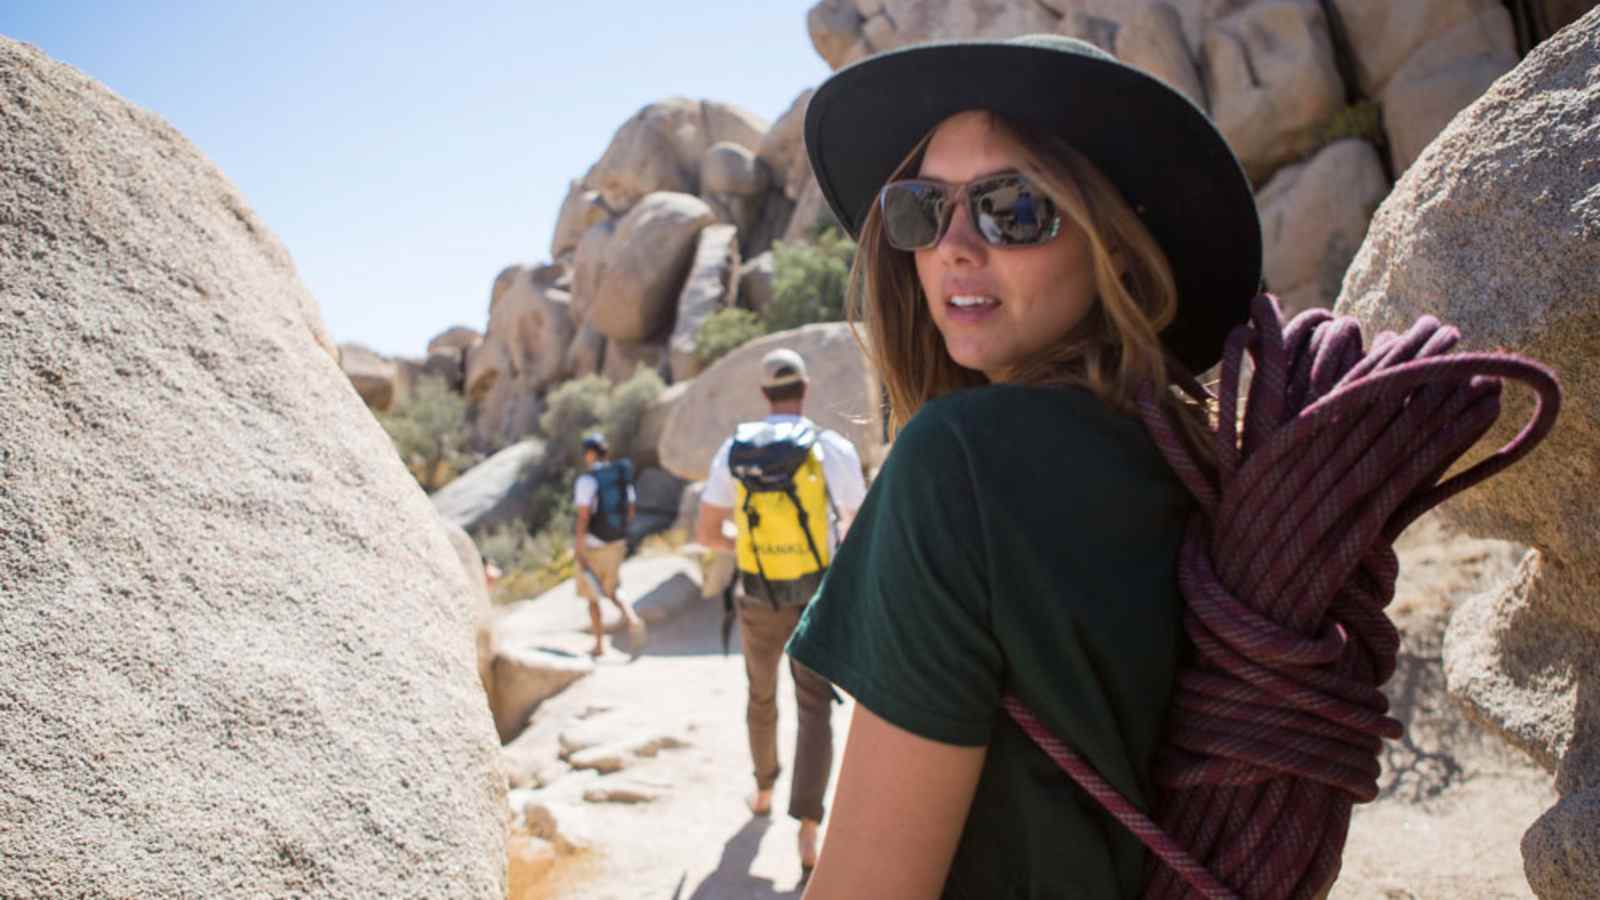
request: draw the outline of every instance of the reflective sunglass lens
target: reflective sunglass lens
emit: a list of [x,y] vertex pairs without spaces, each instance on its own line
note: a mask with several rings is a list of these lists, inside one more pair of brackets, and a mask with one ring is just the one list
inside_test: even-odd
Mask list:
[[936,185],[912,182],[894,182],[885,187],[882,194],[882,212],[885,235],[892,246],[901,250],[915,250],[930,247],[938,241],[945,212],[946,201],[944,189]]
[[973,184],[969,189],[974,224],[986,242],[995,246],[1023,246],[1043,243],[1054,236],[1059,227],[1059,218],[1053,201],[1020,176],[1009,176]]

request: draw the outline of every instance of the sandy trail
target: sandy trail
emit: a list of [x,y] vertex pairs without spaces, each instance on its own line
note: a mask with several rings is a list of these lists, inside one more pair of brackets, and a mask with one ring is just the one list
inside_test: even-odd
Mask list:
[[[623,771],[603,776],[588,771],[567,773],[541,792],[552,801],[582,806],[582,831],[597,844],[593,851],[564,859],[537,896],[552,898],[699,900],[763,900],[798,897],[797,822],[785,815],[789,772],[779,777],[772,817],[752,817],[743,802],[754,787],[744,721],[745,674],[735,625],[730,656],[723,657],[720,644],[721,601],[702,601],[651,633],[646,652],[632,663],[620,652],[607,653],[593,674],[543,706],[534,720],[575,722],[586,711],[605,709],[582,720],[586,723],[612,721],[621,732],[641,735],[667,733],[683,736],[691,746],[662,751],[653,759],[636,761]],[[644,804],[584,803],[584,791],[609,779],[659,788],[659,799]],[[779,755],[786,767],[791,763],[795,728],[792,686],[785,667],[780,686]],[[586,634],[550,634],[544,645],[577,651],[586,645]],[[842,750],[850,703],[835,706],[835,765]]]

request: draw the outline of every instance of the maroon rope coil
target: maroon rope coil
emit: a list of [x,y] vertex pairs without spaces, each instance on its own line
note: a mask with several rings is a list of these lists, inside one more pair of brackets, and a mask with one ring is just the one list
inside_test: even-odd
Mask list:
[[[1549,433],[1560,406],[1560,387],[1550,370],[1524,358],[1502,353],[1453,353],[1460,332],[1424,316],[1405,334],[1381,333],[1366,352],[1356,320],[1311,309],[1284,326],[1276,301],[1264,294],[1253,302],[1251,321],[1230,334],[1222,360],[1215,468],[1203,462],[1168,411],[1149,393],[1140,401],[1144,424],[1198,505],[1180,549],[1178,581],[1186,603],[1183,625],[1197,652],[1193,664],[1178,673],[1165,739],[1151,775],[1158,788],[1154,819],[1144,815],[1060,740],[1014,695],[1004,698],[1005,709],[1048,755],[1154,852],[1145,900],[1193,897],[1303,900],[1321,894],[1337,875],[1354,803],[1376,798],[1381,740],[1403,733],[1379,687],[1394,673],[1400,636],[1386,614],[1399,569],[1392,542],[1414,519],[1447,498],[1515,463]],[[1498,419],[1501,383],[1510,378],[1534,389],[1538,402],[1531,421],[1504,447],[1442,483],[1444,474]],[[1245,353],[1255,364],[1244,418],[1237,415]]]

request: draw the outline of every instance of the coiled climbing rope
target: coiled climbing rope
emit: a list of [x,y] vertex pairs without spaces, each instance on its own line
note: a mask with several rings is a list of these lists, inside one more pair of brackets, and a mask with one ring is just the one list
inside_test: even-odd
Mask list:
[[[1519,460],[1550,431],[1560,406],[1560,385],[1546,367],[1507,353],[1453,353],[1460,332],[1426,316],[1403,334],[1381,333],[1366,352],[1356,320],[1311,309],[1284,326],[1275,300],[1264,294],[1253,302],[1251,320],[1231,333],[1222,358],[1214,467],[1202,460],[1166,409],[1147,394],[1141,411],[1149,433],[1197,503],[1179,557],[1178,583],[1186,601],[1184,628],[1196,650],[1194,662],[1177,674],[1165,741],[1151,774],[1158,792],[1154,820],[1144,815],[1058,739],[1013,695],[1003,701],[1009,714],[1069,775],[1153,850],[1146,900],[1189,897],[1299,900],[1319,896],[1337,875],[1354,803],[1376,798],[1381,739],[1401,736],[1380,687],[1394,672],[1401,639],[1384,611],[1392,598],[1399,565],[1392,544],[1402,530],[1428,509]],[[1495,424],[1503,379],[1532,387],[1538,403],[1529,423],[1504,447],[1443,482],[1439,478]],[[1244,417],[1237,416],[1245,354],[1255,363]]]

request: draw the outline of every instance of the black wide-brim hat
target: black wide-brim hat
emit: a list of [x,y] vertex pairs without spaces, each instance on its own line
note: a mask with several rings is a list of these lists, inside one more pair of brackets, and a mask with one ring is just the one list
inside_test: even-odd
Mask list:
[[1206,114],[1175,89],[1086,42],[1058,35],[1030,35],[1002,42],[965,41],[921,44],[871,57],[836,72],[813,94],[805,118],[805,139],[810,160],[824,196],[839,222],[856,239],[878,192],[920,139],[956,112],[981,109],[1064,139],[1107,175],[1166,253],[1177,283],[1180,308],[1161,336],[1168,349],[1195,374],[1217,363],[1227,332],[1247,318],[1250,302],[1261,286],[1262,233],[1250,183],[1229,147]]

